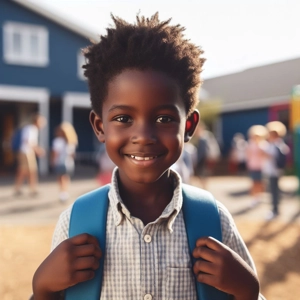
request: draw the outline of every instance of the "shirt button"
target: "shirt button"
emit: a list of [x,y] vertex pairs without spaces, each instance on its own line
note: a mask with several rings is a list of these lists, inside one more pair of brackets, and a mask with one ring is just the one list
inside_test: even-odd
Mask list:
[[144,300],[152,300],[152,295],[151,294],[147,294],[144,296]]
[[[144,240],[146,243],[150,243],[152,239],[150,235],[149,236],[148,234],[144,236]],[[151,299],[153,298],[152,297],[151,295],[149,294],[148,293],[145,297],[148,295],[149,295],[151,296],[151,298],[150,297],[149,299]],[[144,298],[145,299],[147,299],[148,300],[148,299],[148,298]]]

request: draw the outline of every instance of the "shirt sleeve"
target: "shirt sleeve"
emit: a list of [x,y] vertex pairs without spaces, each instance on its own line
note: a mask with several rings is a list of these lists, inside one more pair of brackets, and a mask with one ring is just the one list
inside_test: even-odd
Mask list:
[[[254,271],[256,275],[257,273],[254,262],[241,236],[230,213],[222,203],[218,202],[217,203],[220,216],[222,231],[222,239],[224,244],[226,245],[242,257],[242,258]],[[259,294],[258,300],[266,300],[262,294]]]
[[62,212],[59,218],[54,231],[52,239],[51,250],[52,251],[63,241],[69,238],[69,225],[70,217],[72,209],[72,204],[71,206],[66,209],[66,210]]

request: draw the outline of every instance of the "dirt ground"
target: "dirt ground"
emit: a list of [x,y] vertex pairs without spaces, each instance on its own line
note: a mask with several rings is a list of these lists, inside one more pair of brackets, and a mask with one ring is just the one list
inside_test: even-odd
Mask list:
[[[262,292],[267,299],[278,300],[300,300],[300,295],[300,223],[282,223],[275,221],[267,223],[244,221],[237,221],[237,225],[255,261],[261,283],[261,288]],[[2,225],[0,231],[0,300],[20,300],[27,299],[31,293],[31,279],[36,268],[49,252],[51,238],[54,226],[50,225],[40,226],[34,226]]]

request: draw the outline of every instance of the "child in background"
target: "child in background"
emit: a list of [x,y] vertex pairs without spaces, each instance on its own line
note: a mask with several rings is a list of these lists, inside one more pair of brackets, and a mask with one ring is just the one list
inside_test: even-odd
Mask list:
[[263,180],[262,175],[262,169],[264,161],[264,157],[263,152],[261,148],[262,143],[267,136],[267,131],[265,127],[261,125],[253,125],[248,131],[248,138],[249,136],[248,144],[246,149],[246,153],[247,169],[252,182],[251,191],[252,200],[250,205],[255,206],[260,203],[261,199],[261,195],[264,190]]
[[268,143],[264,143],[261,147],[265,156],[263,168],[263,172],[268,180],[271,197],[272,209],[266,216],[266,220],[271,220],[275,218],[279,215],[279,204],[280,200],[279,179],[283,175],[284,171],[284,162],[278,163],[279,150],[281,154],[282,153],[284,161],[290,151],[289,147],[284,142],[283,138],[286,134],[286,128],[284,124],[278,121],[273,121],[266,124],[269,135],[268,139]]
[[92,278],[99,265],[99,259],[105,251],[101,299],[196,299],[196,294],[194,278],[229,294],[236,300],[256,300],[259,296],[259,285],[252,259],[227,209],[218,201],[218,206],[222,227],[223,244],[210,237],[199,238],[192,254],[197,260],[193,266],[189,252],[182,209],[182,185],[180,175],[169,168],[180,158],[185,142],[190,140],[199,121],[199,112],[195,110],[203,61],[202,50],[183,37],[184,27],[170,25],[170,20],[161,22],[156,14],[150,18],[137,17],[137,24],[130,24],[119,18],[113,17],[115,27],[109,28],[101,40],[85,49],[87,63],[84,67],[91,94],[92,108],[90,122],[99,141],[106,144],[107,153],[117,167],[113,173],[109,196],[106,230],[106,248],[102,250],[96,237],[84,234],[68,238],[69,219],[72,207],[63,212],[58,222],[53,238],[52,251],[36,272],[33,279],[34,300],[63,299],[63,291],[69,287]]
[[69,191],[70,177],[74,171],[74,162],[75,152],[78,142],[77,135],[74,128],[69,122],[64,122],[55,129],[55,137],[53,141],[52,148],[51,162],[58,179],[59,187],[59,199],[62,203],[68,200],[69,196],[68,189]]

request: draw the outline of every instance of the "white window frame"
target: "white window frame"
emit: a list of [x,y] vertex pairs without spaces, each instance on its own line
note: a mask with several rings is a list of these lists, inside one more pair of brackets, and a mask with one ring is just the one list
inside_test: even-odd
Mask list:
[[84,75],[84,68],[83,70],[82,65],[86,64],[86,60],[84,55],[83,54],[81,48],[77,53],[77,77],[81,80],[86,80],[86,77]]
[[[27,66],[44,67],[49,64],[49,37],[48,30],[46,27],[38,25],[33,25],[25,23],[13,22],[9,21],[4,23],[3,28],[3,57],[5,62],[9,64],[25,65]],[[20,53],[16,53],[14,50],[13,39],[14,34],[19,34],[21,38],[20,41]],[[32,36],[37,36],[37,53],[32,53],[30,42]]]

